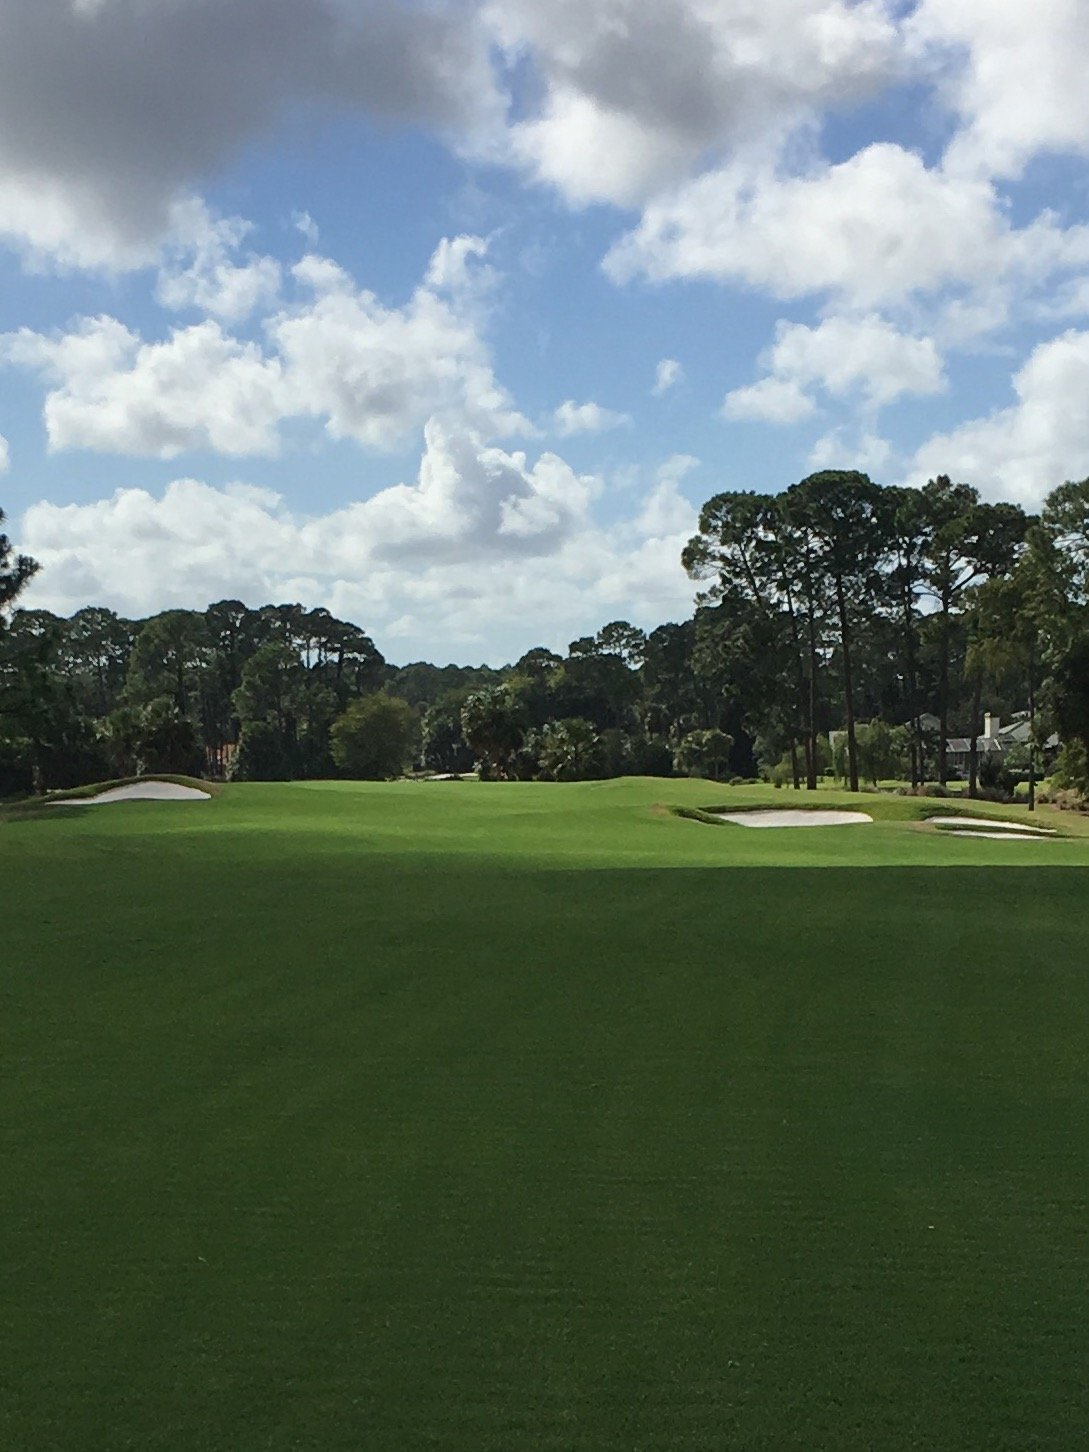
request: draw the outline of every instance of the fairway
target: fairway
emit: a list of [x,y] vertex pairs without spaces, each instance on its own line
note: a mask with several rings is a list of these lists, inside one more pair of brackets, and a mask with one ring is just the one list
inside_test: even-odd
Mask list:
[[[794,807],[795,793],[635,778],[573,785],[396,782],[229,786],[205,802],[124,802],[0,817],[4,921],[2,972],[0,1446],[13,1452],[358,1452],[665,1449],[1075,1448],[1089,1426],[1089,1211],[1084,1152],[1089,1113],[1089,830],[1081,820],[1040,811],[1056,839],[1003,842],[951,835],[923,823],[935,801],[819,792],[820,805],[869,811],[872,825],[758,831],[678,817],[667,808]],[[1026,820],[1026,813],[972,804],[973,814]]]

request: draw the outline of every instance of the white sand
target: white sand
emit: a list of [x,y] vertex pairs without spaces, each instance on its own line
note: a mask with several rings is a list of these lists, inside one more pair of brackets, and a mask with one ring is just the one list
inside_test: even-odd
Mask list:
[[153,780],[148,780],[112,788],[90,797],[64,799],[50,804],[64,806],[83,806],[131,800],[179,801],[210,800],[210,793],[176,783]]
[[971,828],[980,827],[990,829],[992,835],[1003,833],[1022,833],[1030,835],[1056,835],[1055,829],[1018,822],[1004,822],[993,819],[951,815],[930,817],[926,819],[930,824],[941,827]]
[[1046,841],[1050,839],[1044,834],[1036,834],[1032,833],[1024,834],[978,830],[951,830],[942,834],[966,838],[980,838],[999,841],[1014,842]]
[[731,813],[715,813],[719,820],[750,828],[793,827],[820,827],[872,823],[872,817],[862,812],[819,809],[807,810],[772,810]]

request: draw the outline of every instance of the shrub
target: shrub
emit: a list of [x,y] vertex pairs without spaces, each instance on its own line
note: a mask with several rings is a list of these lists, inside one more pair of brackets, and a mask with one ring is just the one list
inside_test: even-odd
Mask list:
[[632,772],[637,775],[660,777],[671,777],[673,773],[673,752],[667,740],[660,736],[652,736],[645,739],[634,738],[630,746],[630,759]]
[[692,776],[703,776],[715,780],[722,780],[726,770],[733,739],[728,733],[713,728],[689,732],[680,742],[674,754],[675,768]]
[[237,749],[232,756],[228,770],[229,779],[240,781],[285,781],[291,779],[291,763],[285,750],[281,731],[273,724],[262,719],[246,723],[240,736]]
[[985,799],[1008,802],[1013,799],[1015,779],[1012,773],[999,755],[995,753],[984,755],[980,763],[978,777],[980,796],[990,793]]
[[376,694],[353,702],[333,723],[330,740],[332,755],[337,766],[344,775],[355,779],[384,780],[400,775],[410,755],[417,724],[416,714],[408,702],[400,698]]
[[602,750],[600,740],[591,723],[585,719],[576,717],[548,723],[539,736],[539,760],[542,774],[558,781],[573,781],[597,778],[602,775]]

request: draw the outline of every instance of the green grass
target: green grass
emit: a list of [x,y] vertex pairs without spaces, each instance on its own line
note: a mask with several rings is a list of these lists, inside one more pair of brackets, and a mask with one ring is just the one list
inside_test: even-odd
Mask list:
[[[879,818],[873,826],[764,832],[681,819],[670,806],[798,804],[794,792],[632,780],[579,786],[416,783],[229,787],[208,803],[122,803],[0,819],[4,928],[1,969],[0,1444],[7,1452],[251,1452],[748,1449],[1075,1448],[1089,1423],[1089,1275],[1084,1138],[1089,1116],[1089,829],[1083,820],[1041,810],[1063,840],[1004,843],[944,836],[921,820],[950,804],[820,792],[822,806],[851,801]],[[981,814],[1027,821],[1027,812],[981,805]]]

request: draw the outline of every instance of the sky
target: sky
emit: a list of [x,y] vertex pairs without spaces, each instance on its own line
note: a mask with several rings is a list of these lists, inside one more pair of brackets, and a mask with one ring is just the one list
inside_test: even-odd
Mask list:
[[504,663],[538,643],[557,649],[617,618],[648,628],[691,615],[694,588],[679,564],[702,502],[723,489],[779,490],[819,468],[862,468],[880,483],[920,483],[941,472],[1033,509],[1054,486],[1089,471],[1089,0],[295,0],[0,0],[0,499],[12,539],[43,566],[24,603],[65,613],[95,602],[132,617],[229,598],[322,605],[366,628],[388,659]]

